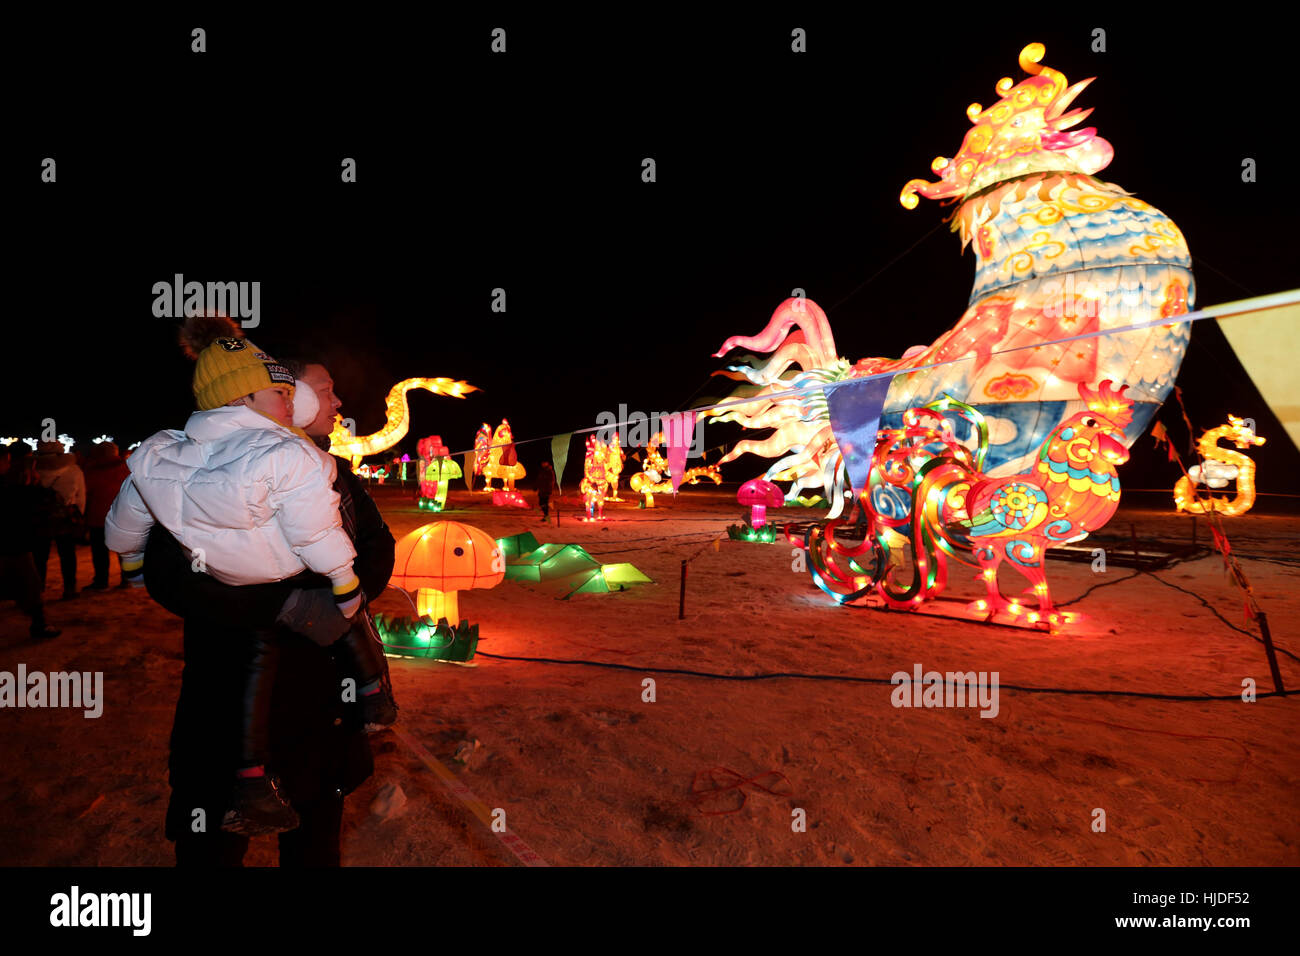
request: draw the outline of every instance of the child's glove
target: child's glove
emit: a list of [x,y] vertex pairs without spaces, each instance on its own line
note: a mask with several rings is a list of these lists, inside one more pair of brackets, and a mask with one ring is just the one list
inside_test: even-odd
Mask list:
[[365,597],[364,592],[358,590],[353,597],[343,601],[336,600],[339,612],[347,619],[351,621],[365,602]]
[[350,629],[352,622],[341,614],[330,589],[322,587],[310,589],[295,589],[289,594],[276,619],[276,623],[309,638],[321,646],[327,647],[333,644]]

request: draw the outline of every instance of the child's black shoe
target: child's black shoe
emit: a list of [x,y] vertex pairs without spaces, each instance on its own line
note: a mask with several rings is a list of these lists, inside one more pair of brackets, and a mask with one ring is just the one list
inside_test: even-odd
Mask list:
[[375,693],[360,697],[363,728],[368,734],[384,730],[396,722],[398,709],[386,680]]
[[250,836],[286,831],[296,829],[300,823],[299,817],[281,793],[276,779],[268,775],[253,777],[241,777],[236,780],[231,807],[226,813],[222,823],[222,830]]

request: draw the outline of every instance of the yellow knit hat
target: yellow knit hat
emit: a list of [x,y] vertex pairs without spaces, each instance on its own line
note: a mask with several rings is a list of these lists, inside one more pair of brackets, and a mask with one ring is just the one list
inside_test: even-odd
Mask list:
[[193,390],[200,410],[214,409],[257,391],[279,385],[294,387],[294,377],[287,369],[246,339],[221,336],[199,354],[193,381]]
[[270,387],[286,384],[292,391],[295,377],[282,365],[242,336],[242,329],[227,317],[215,314],[189,316],[181,331],[182,348],[197,362],[192,385],[199,410],[209,410],[221,407],[236,399]]

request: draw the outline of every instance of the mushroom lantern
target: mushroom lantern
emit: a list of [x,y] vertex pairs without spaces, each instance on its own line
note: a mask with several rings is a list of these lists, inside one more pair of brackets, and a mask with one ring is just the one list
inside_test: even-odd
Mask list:
[[780,507],[784,502],[784,497],[780,488],[773,483],[761,478],[756,478],[744,483],[739,489],[738,500],[741,505],[747,505],[751,507],[750,525],[755,529],[763,527],[766,522],[766,511],[768,507]]
[[445,619],[450,627],[456,628],[459,617],[457,597],[460,590],[494,587],[504,579],[505,567],[504,556],[495,540],[478,528],[452,521],[441,521],[422,526],[397,542],[394,571],[389,584],[399,588],[416,591],[417,613],[438,622]]

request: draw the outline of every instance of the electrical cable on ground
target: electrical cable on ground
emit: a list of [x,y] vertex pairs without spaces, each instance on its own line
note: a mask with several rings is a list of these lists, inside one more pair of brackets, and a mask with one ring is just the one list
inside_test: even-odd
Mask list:
[[[792,672],[781,672],[746,675],[723,674],[686,669],[649,666],[637,666],[580,659],[542,658],[495,654],[481,650],[481,644],[477,656],[507,661],[585,666],[641,673],[673,674],[719,680],[738,681],[752,681],[782,679],[795,679],[834,682],[838,681],[895,686],[891,679],[841,675]],[[1099,689],[1079,689],[1029,686],[999,683],[999,688],[1034,693],[1047,693],[1077,696],[1126,697],[1178,702],[1192,702],[1241,701],[1241,693],[1222,695],[1179,695],[1150,692]],[[1289,695],[1272,691],[1261,691],[1256,694],[1256,698],[1285,697]],[[964,685],[977,688],[982,684]]]

